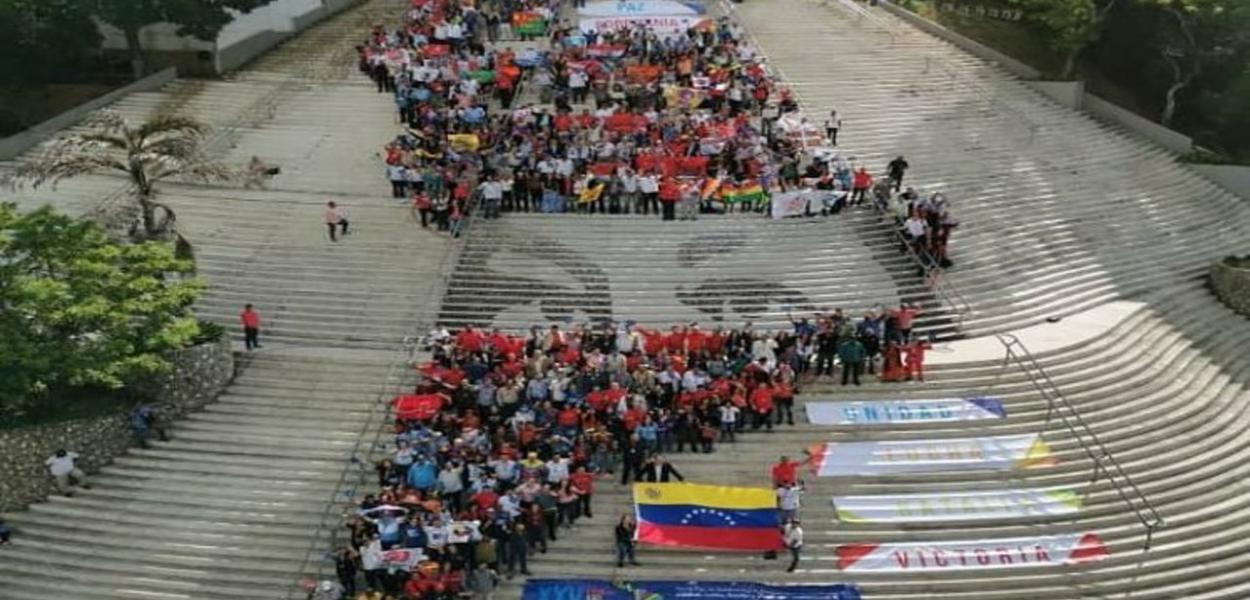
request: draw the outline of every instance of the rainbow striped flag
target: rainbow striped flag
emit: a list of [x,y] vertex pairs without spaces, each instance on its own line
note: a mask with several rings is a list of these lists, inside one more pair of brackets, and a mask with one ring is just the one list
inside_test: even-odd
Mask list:
[[756,202],[767,199],[768,195],[758,181],[750,180],[740,184],[722,183],[720,191],[723,200],[728,203],[751,202]]
[[514,13],[512,19],[512,26],[516,33],[522,35],[545,35],[547,28],[547,22],[540,14],[525,11]]

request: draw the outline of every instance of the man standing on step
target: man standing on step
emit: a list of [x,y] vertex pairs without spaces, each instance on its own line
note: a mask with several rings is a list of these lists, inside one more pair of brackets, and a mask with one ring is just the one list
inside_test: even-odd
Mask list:
[[348,228],[349,224],[347,219],[345,210],[332,201],[329,201],[323,213],[323,221],[329,229],[329,236],[332,242],[337,241],[336,230],[336,226],[341,228],[341,235],[348,235]]
[[247,303],[240,315],[240,319],[243,327],[245,339],[245,349],[249,351],[260,348],[258,338],[261,325],[261,318],[258,312],[254,308],[253,304]]
[[59,491],[66,496],[73,496],[72,486],[76,484],[85,489],[90,489],[85,473],[77,467],[75,462],[79,455],[74,452],[69,452],[64,449],[58,449],[54,455],[45,461],[50,474],[53,478]]
[[901,188],[905,173],[910,166],[901,154],[888,164],[888,177],[894,191],[898,192]]
[[843,366],[841,383],[844,387],[851,379],[856,386],[860,386],[860,377],[862,373],[864,361],[866,357],[866,350],[858,338],[848,336],[838,345],[838,356]]
[[786,572],[794,572],[800,559],[801,550],[803,546],[803,531],[798,520],[792,519],[783,526],[783,541],[791,556],[791,562]]

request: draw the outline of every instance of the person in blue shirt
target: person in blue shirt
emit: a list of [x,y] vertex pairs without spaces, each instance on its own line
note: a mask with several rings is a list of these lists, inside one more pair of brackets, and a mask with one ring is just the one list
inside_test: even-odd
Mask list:
[[414,514],[402,528],[402,546],[405,548],[425,548],[427,542],[427,538],[424,527],[419,516]]
[[422,454],[409,470],[407,476],[407,483],[412,487],[423,492],[429,492],[437,485],[437,470],[433,463]]

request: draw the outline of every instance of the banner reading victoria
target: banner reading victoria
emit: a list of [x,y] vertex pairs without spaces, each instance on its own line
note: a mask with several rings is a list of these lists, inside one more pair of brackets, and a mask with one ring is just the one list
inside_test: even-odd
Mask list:
[[861,600],[861,592],[857,586],[844,584],[776,586],[749,582],[659,581],[624,581],[612,582],[597,580],[554,579],[529,579],[524,588],[522,600],[704,600]]

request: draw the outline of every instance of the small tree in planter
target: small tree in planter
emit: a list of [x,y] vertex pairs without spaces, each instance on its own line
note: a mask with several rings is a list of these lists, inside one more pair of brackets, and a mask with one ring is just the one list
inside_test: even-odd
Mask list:
[[118,244],[95,224],[74,219],[47,208],[21,215],[12,204],[0,205],[0,341],[0,417],[19,416],[33,405],[59,392],[80,388],[118,389],[137,377],[163,372],[170,367],[165,357],[170,351],[189,346],[200,332],[190,308],[202,289],[202,283],[190,276],[191,262],[176,258],[170,245],[161,243]]
[[29,183],[34,189],[46,184],[54,186],[60,180],[99,171],[122,172],[133,185],[133,196],[141,216],[129,233],[134,242],[161,240],[176,242],[179,257],[191,258],[191,245],[176,229],[176,214],[169,206],[156,200],[156,183],[175,178],[206,182],[233,180],[237,177],[236,172],[204,155],[202,145],[207,126],[193,119],[176,116],[157,116],[135,127],[114,111],[102,111],[84,122],[84,130],[65,134],[57,138],[34,160],[23,164],[10,178],[10,183],[19,186]]

